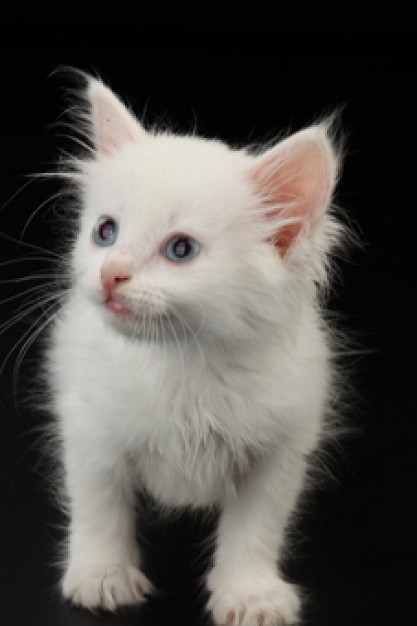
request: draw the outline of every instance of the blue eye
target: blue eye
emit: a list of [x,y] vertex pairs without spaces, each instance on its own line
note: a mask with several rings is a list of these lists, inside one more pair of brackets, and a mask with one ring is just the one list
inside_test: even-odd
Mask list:
[[103,216],[98,219],[93,229],[92,236],[93,240],[97,245],[102,246],[110,246],[114,244],[117,238],[119,229],[117,222],[112,218],[107,216]]
[[198,255],[201,249],[201,245],[195,240],[187,235],[177,235],[168,241],[163,252],[170,261],[177,263],[188,261]]

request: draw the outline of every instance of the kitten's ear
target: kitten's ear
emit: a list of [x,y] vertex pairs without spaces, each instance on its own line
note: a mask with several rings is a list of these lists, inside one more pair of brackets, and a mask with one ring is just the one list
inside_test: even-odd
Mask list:
[[146,132],[137,119],[130,113],[126,107],[109,88],[104,85],[101,81],[94,79],[90,79],[88,87],[88,97],[91,107],[91,117],[93,133],[93,141],[95,149],[98,153],[107,155],[112,154],[126,143],[140,140],[145,136]]
[[251,176],[263,200],[266,210],[266,216],[276,224],[276,231],[271,238],[283,257],[296,242],[313,231],[328,207],[336,181],[338,160],[328,135],[327,124],[320,124],[299,132],[282,141],[256,158],[251,171]]

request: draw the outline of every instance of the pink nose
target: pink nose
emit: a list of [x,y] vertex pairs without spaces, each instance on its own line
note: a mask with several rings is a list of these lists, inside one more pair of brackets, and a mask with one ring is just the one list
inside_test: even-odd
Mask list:
[[104,288],[109,293],[113,292],[120,283],[130,280],[132,276],[132,270],[128,262],[121,260],[110,260],[105,263],[101,269],[101,281]]

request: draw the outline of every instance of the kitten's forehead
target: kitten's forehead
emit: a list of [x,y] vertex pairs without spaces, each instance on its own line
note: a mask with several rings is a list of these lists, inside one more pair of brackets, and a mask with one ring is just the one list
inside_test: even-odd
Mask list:
[[182,220],[187,219],[187,224],[190,228],[200,226],[218,214],[222,214],[226,207],[239,206],[239,194],[243,203],[248,198],[245,189],[246,172],[250,157],[242,151],[232,150],[221,142],[188,136],[184,137],[164,134],[147,137],[142,143],[127,145],[115,155],[97,164],[96,171],[102,182],[101,201],[130,218],[135,218],[144,226],[165,226],[170,229],[186,227]]
[[138,158],[141,151],[147,165],[152,172],[168,180],[175,180],[179,183],[185,181],[187,188],[195,187],[197,183],[203,184],[207,182],[221,184],[227,181],[232,182],[235,175],[240,175],[243,167],[247,164],[248,156],[244,153],[230,148],[220,141],[203,139],[198,137],[161,134],[149,138],[149,141],[138,147]]

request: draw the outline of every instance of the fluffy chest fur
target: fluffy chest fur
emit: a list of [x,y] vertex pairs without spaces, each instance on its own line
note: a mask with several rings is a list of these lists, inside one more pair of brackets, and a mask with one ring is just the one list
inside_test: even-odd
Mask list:
[[[211,505],[232,494],[238,484],[250,470],[254,460],[290,444],[307,453],[317,442],[325,399],[326,347],[318,333],[313,342],[307,327],[299,327],[300,336],[290,352],[288,346],[269,340],[250,346],[241,345],[233,351],[199,342],[198,337],[191,337],[181,345],[176,341],[149,343],[123,336],[97,314],[97,308],[74,298],[67,306],[57,326],[51,364],[57,390],[58,413],[66,414],[65,407],[72,404],[71,419],[60,423],[65,440],[69,434],[92,439],[91,457],[95,455],[94,440],[100,441],[97,455],[103,455],[103,446],[128,464],[129,470],[138,487],[143,485],[161,502],[171,505]],[[89,409],[76,411],[77,402]],[[303,346],[300,354],[296,344]]]

